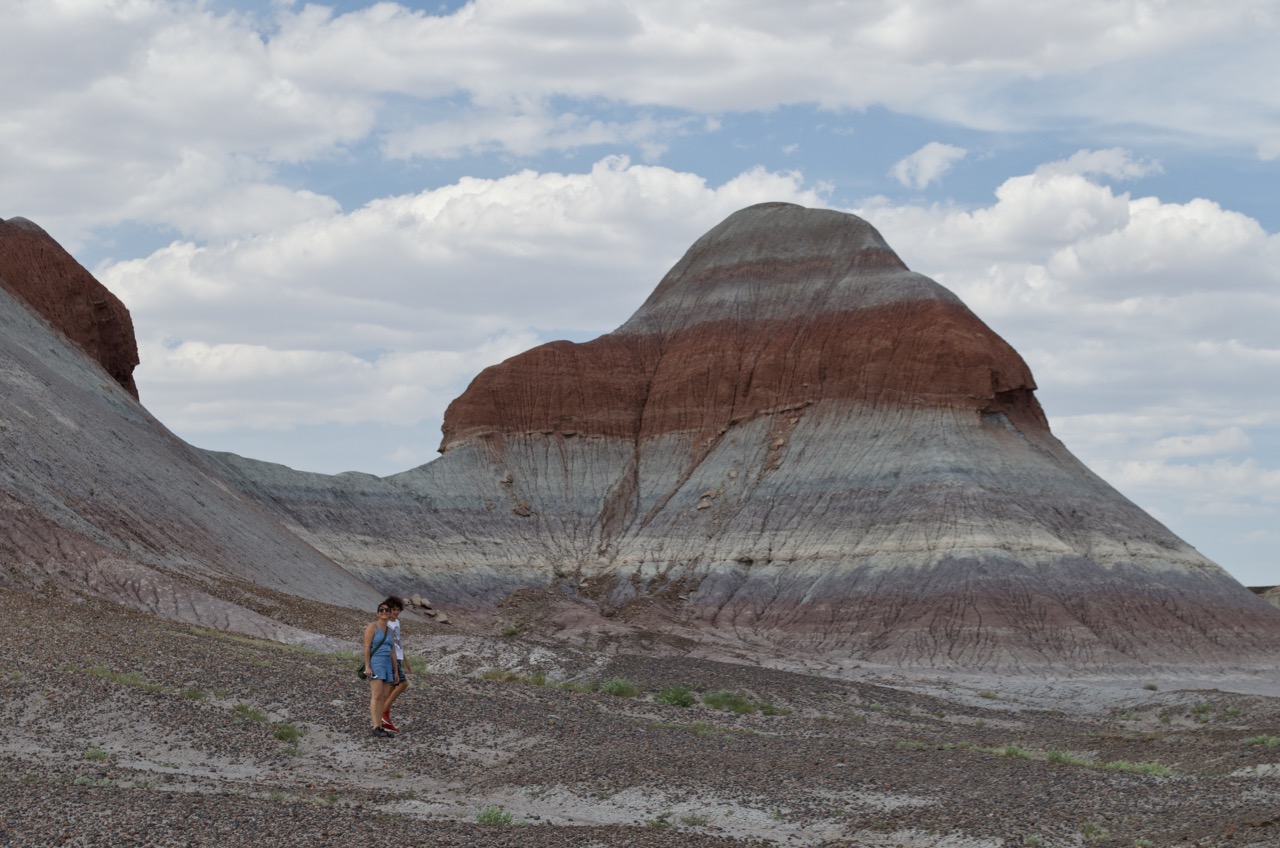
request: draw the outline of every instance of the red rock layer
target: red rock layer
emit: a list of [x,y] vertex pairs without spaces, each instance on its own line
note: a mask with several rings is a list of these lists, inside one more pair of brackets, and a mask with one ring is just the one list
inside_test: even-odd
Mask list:
[[443,447],[473,437],[536,432],[641,438],[691,431],[710,438],[738,423],[788,407],[798,408],[821,399],[966,408],[1018,417],[1015,423],[1046,431],[1045,418],[1032,394],[1035,384],[1022,358],[949,292],[929,279],[911,273],[865,221],[848,215],[767,203],[735,214],[693,246],[628,323],[614,333],[584,344],[555,341],[483,371],[446,412]]
[[132,376],[139,359],[131,317],[123,303],[103,286],[40,227],[21,217],[0,222],[0,283],[95,360],[118,383],[136,399],[138,392]]

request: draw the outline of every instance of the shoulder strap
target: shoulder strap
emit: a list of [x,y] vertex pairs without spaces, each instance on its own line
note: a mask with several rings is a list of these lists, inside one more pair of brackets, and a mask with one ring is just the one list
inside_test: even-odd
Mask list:
[[376,646],[371,647],[370,652],[370,659],[372,656],[386,639],[387,633],[386,629],[381,634],[381,638]]

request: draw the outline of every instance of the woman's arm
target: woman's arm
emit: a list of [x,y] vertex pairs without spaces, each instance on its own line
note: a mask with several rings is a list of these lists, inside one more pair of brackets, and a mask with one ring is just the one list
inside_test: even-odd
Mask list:
[[363,635],[363,654],[366,676],[372,676],[371,661],[371,646],[373,634],[376,629],[376,624],[371,623],[366,626]]

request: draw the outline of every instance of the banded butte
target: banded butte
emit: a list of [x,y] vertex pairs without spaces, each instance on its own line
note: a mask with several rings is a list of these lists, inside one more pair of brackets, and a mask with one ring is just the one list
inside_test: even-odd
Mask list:
[[447,411],[440,459],[393,477],[308,474],[224,454],[208,454],[210,463],[314,545],[376,586],[427,593],[435,600],[486,606],[523,587],[555,588],[568,600],[684,633],[699,630],[788,651],[923,666],[1119,668],[1142,665],[1250,664],[1263,661],[1280,634],[1280,614],[1092,473],[1051,434],[1024,361],[949,291],[908,269],[868,223],[850,214],[765,203],[737,212],[694,244],[623,327],[591,342],[546,344],[483,371]]

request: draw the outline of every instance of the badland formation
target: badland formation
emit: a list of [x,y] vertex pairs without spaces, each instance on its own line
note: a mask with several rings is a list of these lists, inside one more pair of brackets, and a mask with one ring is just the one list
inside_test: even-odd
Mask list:
[[[1280,688],[1268,650],[1280,636],[1280,610],[1236,582],[1081,465],[1049,431],[1024,361],[948,291],[908,269],[866,222],[848,215],[772,203],[739,211],[698,241],[621,328],[587,344],[550,343],[483,371],[447,411],[441,458],[393,477],[312,474],[187,445],[144,409],[131,375],[138,358],[128,311],[34,223],[0,220],[0,651],[7,680],[0,707],[0,845],[351,846],[734,848],[763,845],[958,848],[1093,844],[1275,848],[1280,806]],[[367,687],[352,674],[356,638],[386,592],[428,595],[437,609],[404,614],[412,684],[394,709],[402,733],[390,740],[370,737]]]
[[614,621],[655,632],[749,644],[783,653],[916,666],[1002,669],[1254,665],[1280,638],[1280,611],[1254,595],[1083,466],[1050,432],[1029,370],[1019,355],[944,287],[908,269],[871,226],[853,215],[764,203],[735,213],[695,243],[629,321],[593,342],[546,344],[483,371],[448,409],[439,459],[392,477],[313,474],[188,446],[146,412],[130,375],[138,360],[128,310],[37,226],[18,218],[0,223],[0,374],[4,463],[0,471],[0,581],[16,590],[56,585],[176,619],[303,643],[308,632],[272,616],[272,597],[299,596],[324,604],[366,608],[383,592],[423,593],[445,608],[483,611],[542,592],[545,619],[568,631]]

